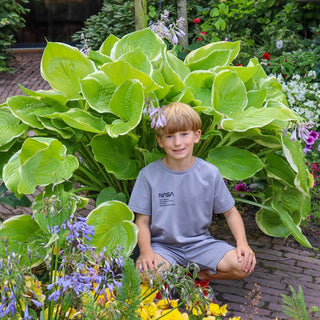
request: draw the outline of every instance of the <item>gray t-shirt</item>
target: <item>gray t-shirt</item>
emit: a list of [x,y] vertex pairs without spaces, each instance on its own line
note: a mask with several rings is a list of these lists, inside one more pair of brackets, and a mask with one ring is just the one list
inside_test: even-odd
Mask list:
[[173,245],[185,245],[200,241],[206,238],[210,235],[208,229],[211,223],[213,213],[224,213],[233,207],[235,202],[226,185],[217,167],[197,157],[192,167],[185,171],[175,171],[170,169],[160,160],[151,163],[141,170],[134,186],[129,202],[129,208],[134,212],[146,215],[151,215],[150,229],[152,242],[156,242],[165,243]]

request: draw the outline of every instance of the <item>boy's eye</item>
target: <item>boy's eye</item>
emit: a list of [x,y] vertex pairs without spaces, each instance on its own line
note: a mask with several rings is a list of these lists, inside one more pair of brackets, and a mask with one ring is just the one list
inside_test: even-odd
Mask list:
[[184,136],[186,136],[190,133],[186,132],[183,132],[182,135]]

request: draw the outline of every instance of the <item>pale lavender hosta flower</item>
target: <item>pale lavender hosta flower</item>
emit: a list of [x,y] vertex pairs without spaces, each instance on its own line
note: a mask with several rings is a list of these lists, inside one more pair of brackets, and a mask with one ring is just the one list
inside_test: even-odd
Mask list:
[[162,128],[166,126],[167,122],[164,114],[164,110],[165,106],[155,108],[153,104],[154,100],[153,100],[149,98],[147,100],[146,98],[145,109],[144,107],[143,113],[148,115],[151,121],[151,127],[154,129]]
[[150,26],[150,29],[162,39],[166,39],[174,45],[178,44],[179,37],[182,37],[186,34],[183,30],[184,24],[185,22],[183,17],[181,17],[175,22],[177,23],[171,23],[167,28],[167,23],[169,23],[169,11],[165,10],[164,9],[164,13],[160,15],[160,20]]
[[[307,140],[309,136],[310,132],[309,130],[314,126],[314,123],[310,121],[309,122],[303,123],[298,123],[292,127],[292,129],[290,139],[294,141],[298,141],[296,140],[299,139],[307,143]],[[288,128],[284,131],[284,135],[286,135],[288,131]]]

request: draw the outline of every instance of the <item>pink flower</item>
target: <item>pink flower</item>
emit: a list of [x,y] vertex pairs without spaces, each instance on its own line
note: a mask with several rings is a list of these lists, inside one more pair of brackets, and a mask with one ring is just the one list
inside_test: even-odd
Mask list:
[[200,37],[196,39],[196,42],[202,41],[202,37]]
[[200,18],[195,18],[193,21],[193,23],[197,24],[201,22]]
[[247,189],[246,185],[240,182],[241,183],[238,183],[235,187],[235,191],[240,191],[244,192],[248,190]]
[[206,36],[208,34],[204,31],[202,31],[199,33]]
[[320,153],[320,143],[318,146],[318,150]]

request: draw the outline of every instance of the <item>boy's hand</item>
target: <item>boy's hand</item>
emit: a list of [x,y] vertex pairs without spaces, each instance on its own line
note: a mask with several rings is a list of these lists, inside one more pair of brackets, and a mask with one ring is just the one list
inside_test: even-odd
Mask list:
[[139,272],[143,272],[149,270],[156,270],[158,265],[159,265],[160,261],[158,261],[158,257],[153,251],[146,254],[140,255],[136,262],[136,267]]
[[239,262],[242,262],[242,270],[249,273],[253,272],[256,264],[256,261],[255,254],[248,244],[239,244],[236,249],[237,257]]

